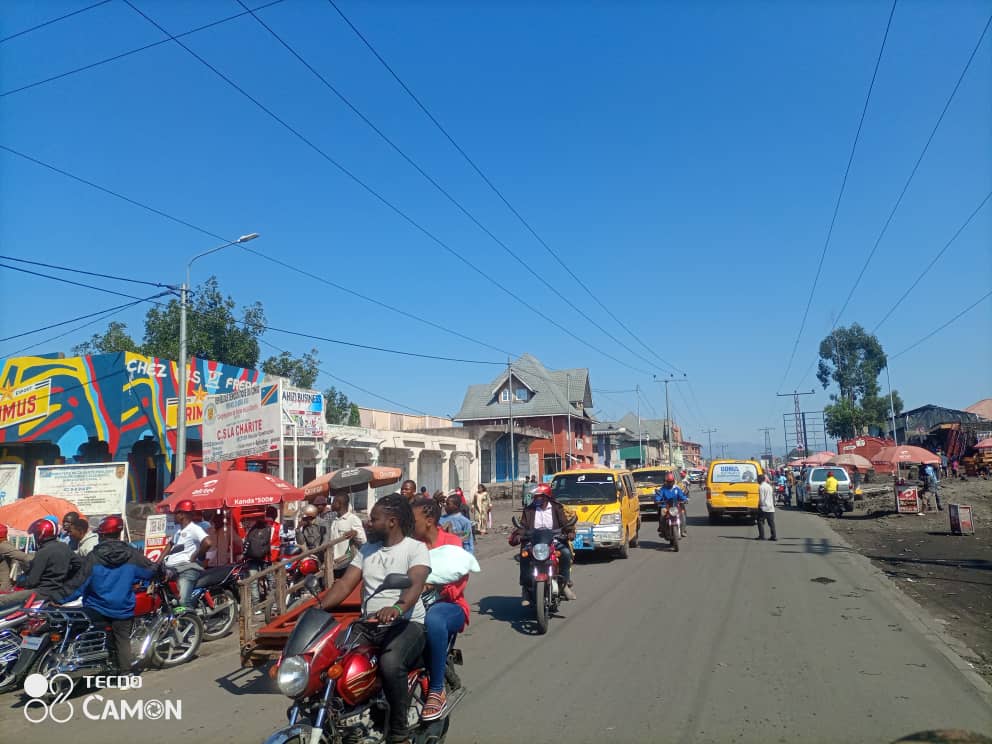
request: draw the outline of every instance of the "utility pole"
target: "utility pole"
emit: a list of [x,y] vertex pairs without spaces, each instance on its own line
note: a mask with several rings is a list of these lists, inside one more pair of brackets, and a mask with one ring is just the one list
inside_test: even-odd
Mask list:
[[800,392],[796,391],[786,394],[777,394],[777,397],[794,397],[794,410],[796,441],[795,449],[808,457],[809,453],[806,444],[806,439],[802,419],[802,414],[800,402],[800,396],[816,394],[814,389],[807,392]]
[[674,378],[673,376],[660,380],[655,376],[655,382],[665,384],[665,393],[666,415],[664,429],[665,441],[667,453],[667,462],[672,465],[671,438],[671,430],[670,407],[668,385],[672,383],[688,382],[685,374],[682,378]]
[[772,450],[770,432],[774,431],[774,427],[758,428],[758,431],[764,432],[764,455],[767,456],[770,464],[772,460]]
[[568,420],[568,462],[566,466],[566,470],[571,469],[573,457],[572,452],[571,414],[570,387],[570,375],[566,373],[566,400]]
[[896,431],[895,416],[894,410],[893,395],[888,364],[887,362],[885,367],[888,387],[889,391],[890,407],[890,413],[892,429],[892,437],[898,447],[898,439]]
[[726,458],[726,444],[720,444],[721,450],[721,456],[722,458]]
[[511,361],[508,357],[507,367],[508,373],[509,405],[509,427],[510,449],[510,468],[509,473],[511,501],[512,500],[515,481],[516,468],[515,467],[515,447],[513,425],[512,405],[514,394],[512,380],[512,366]]
[[642,434],[642,427],[640,413],[640,408],[639,385],[635,385],[635,392],[637,404],[638,437],[639,449],[639,454],[638,458],[639,462],[639,467],[645,466],[643,453]]
[[713,429],[708,429],[703,432],[708,436],[709,452],[709,459],[711,462],[713,458],[712,439],[711,434],[717,432],[717,428],[711,428]]

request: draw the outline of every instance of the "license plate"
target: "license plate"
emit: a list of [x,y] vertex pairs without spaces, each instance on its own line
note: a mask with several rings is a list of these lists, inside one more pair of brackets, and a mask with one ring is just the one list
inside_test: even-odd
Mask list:
[[43,639],[41,636],[25,636],[21,643],[21,647],[30,650],[37,650],[41,646]]
[[729,498],[745,498],[749,495],[745,492],[726,492],[724,495]]

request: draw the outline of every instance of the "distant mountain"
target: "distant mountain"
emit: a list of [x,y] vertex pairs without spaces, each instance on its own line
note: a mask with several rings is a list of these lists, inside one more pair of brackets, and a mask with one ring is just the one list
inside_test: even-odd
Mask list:
[[[721,452],[725,446],[726,457],[744,459],[749,459],[753,457],[760,457],[764,449],[764,442],[746,441],[718,442],[714,441],[713,446],[713,457],[718,458],[722,456]],[[772,446],[773,454],[780,456],[784,455],[784,448],[781,444],[777,445],[773,440]],[[703,449],[704,456],[709,456],[708,447],[704,444]]]

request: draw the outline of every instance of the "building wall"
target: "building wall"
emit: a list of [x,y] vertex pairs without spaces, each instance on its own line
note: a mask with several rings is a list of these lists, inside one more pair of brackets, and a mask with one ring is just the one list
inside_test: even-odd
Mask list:
[[455,423],[449,419],[441,417],[421,415],[414,415],[377,409],[359,407],[360,423],[362,427],[382,430],[407,432],[424,429],[453,428]]
[[[518,477],[527,477],[534,474],[540,480],[556,471],[556,464],[560,461],[562,470],[568,468],[566,455],[569,451],[569,417],[564,416],[528,417],[514,418],[514,425],[542,430],[549,433],[550,437],[533,439],[527,449],[519,451],[517,458],[518,468]],[[591,421],[572,416],[571,421],[572,449],[572,467],[594,464],[597,460],[595,440],[591,433]],[[507,419],[493,419],[486,421],[473,421],[472,424],[507,427]],[[524,457],[525,453],[533,457]]]

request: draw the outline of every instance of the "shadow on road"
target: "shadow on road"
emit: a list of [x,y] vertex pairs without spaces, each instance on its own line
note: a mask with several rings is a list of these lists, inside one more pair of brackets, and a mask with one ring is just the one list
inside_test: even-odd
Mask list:
[[220,677],[215,680],[221,688],[230,693],[235,695],[270,694],[279,692],[274,681],[269,677],[268,672],[269,665],[259,668],[240,668]]
[[490,596],[481,598],[478,602],[478,611],[480,615],[488,616],[497,621],[508,623],[516,631],[525,635],[539,635],[533,608],[522,606],[520,594],[512,596]]

